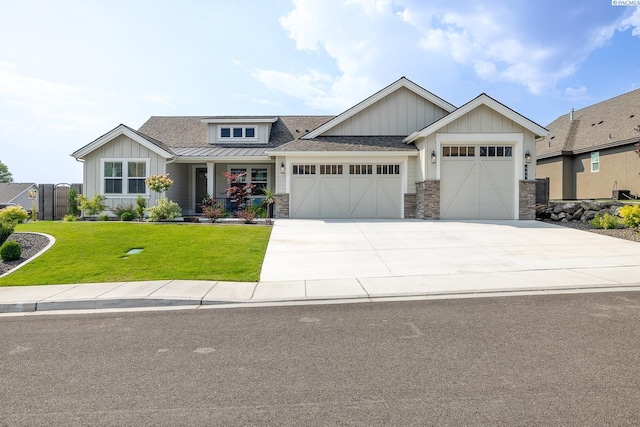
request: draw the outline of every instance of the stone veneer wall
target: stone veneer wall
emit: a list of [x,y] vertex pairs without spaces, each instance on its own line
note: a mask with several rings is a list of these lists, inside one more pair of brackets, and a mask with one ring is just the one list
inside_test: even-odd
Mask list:
[[406,193],[404,196],[404,219],[416,219],[416,194],[410,194]]
[[278,219],[278,218],[283,219],[289,218],[289,194],[275,194],[275,218]]
[[431,220],[440,218],[440,180],[427,180],[416,183],[416,218],[421,219],[426,219]]
[[519,220],[535,220],[536,214],[536,181],[521,180],[519,183]]

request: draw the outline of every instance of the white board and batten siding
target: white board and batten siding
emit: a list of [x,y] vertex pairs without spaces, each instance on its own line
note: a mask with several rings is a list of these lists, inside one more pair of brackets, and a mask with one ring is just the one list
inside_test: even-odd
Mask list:
[[[481,105],[427,137],[425,141],[419,142],[426,147],[421,173],[429,179],[440,179],[440,214],[442,219],[518,219],[518,181],[524,178],[524,163],[523,156],[526,151],[535,152],[535,137],[533,133],[507,117],[484,105]],[[445,157],[444,152],[448,147],[473,147],[473,156],[457,156]],[[528,165],[528,178],[536,176],[533,162]],[[493,153],[504,153],[509,152],[509,156],[495,157],[487,155],[489,149]],[[430,162],[430,152],[436,152],[438,159],[436,165]],[[492,149],[480,147],[497,147]]]
[[443,109],[406,88],[401,88],[376,102],[323,133],[324,136],[379,136],[384,135],[389,136],[408,135],[432,123],[447,114]]
[[[90,198],[97,194],[104,194],[102,179],[103,167],[102,161],[106,159],[115,159],[125,161],[128,159],[144,160],[148,159],[149,169],[146,175],[154,175],[165,174],[166,162],[164,158],[129,138],[125,135],[120,135],[86,155],[84,171],[85,174],[84,181],[86,185],[83,191],[85,196]],[[107,195],[107,199],[106,203],[108,207],[113,208],[123,204],[135,203],[137,196],[128,196],[124,197],[112,196]],[[149,193],[149,198],[148,205],[155,203],[155,195]]]

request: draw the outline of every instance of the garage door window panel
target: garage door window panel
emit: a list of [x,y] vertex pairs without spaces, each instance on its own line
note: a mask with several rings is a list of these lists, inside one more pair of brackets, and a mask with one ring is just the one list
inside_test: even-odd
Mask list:
[[316,165],[293,165],[293,167],[292,171],[293,175],[315,175],[316,173]]

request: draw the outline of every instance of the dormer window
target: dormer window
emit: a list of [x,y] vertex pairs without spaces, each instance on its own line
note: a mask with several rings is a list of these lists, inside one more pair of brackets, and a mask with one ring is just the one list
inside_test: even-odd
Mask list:
[[233,127],[219,126],[219,139],[239,140],[243,139],[247,140],[251,140],[256,139],[256,129],[254,126],[240,127]]

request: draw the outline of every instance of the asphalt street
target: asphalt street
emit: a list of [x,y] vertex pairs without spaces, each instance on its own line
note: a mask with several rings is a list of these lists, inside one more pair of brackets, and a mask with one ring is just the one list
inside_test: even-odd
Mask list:
[[65,314],[0,318],[0,426],[43,425],[272,425],[276,426],[379,425],[562,425],[567,426],[640,425],[640,292],[608,293],[306,306],[202,309],[198,310],[97,314]]

